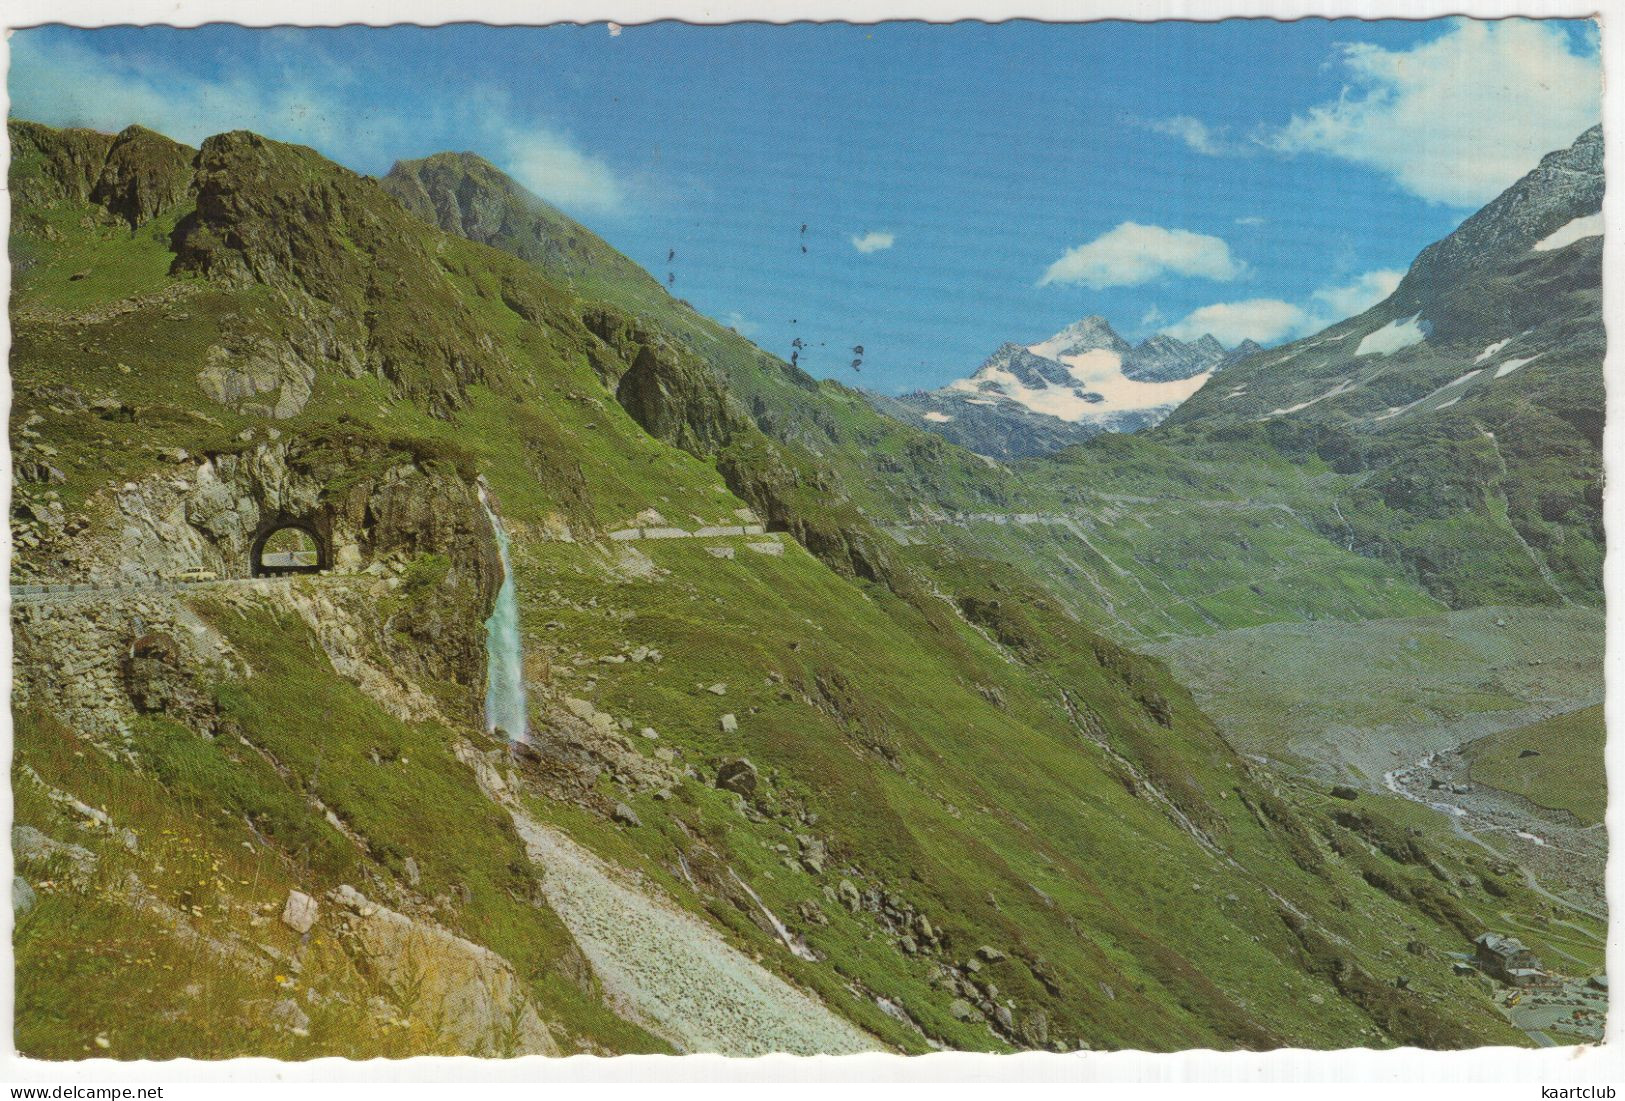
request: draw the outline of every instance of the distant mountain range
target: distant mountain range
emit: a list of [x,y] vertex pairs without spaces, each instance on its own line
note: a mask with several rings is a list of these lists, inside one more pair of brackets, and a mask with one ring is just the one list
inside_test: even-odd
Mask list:
[[1038,344],[1002,344],[974,374],[937,389],[890,398],[875,396],[876,405],[889,414],[925,427],[979,454],[1004,459],[1048,453],[1107,431],[1129,432],[1157,424],[1200,388],[1213,374],[1263,349],[1250,340],[1228,350],[1210,334],[1188,343],[1166,334],[1156,334],[1135,347],[1122,338],[1104,317],[1092,314]]

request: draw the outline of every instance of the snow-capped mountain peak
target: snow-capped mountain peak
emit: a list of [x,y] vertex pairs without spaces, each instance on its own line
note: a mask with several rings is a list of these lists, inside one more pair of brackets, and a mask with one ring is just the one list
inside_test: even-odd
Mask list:
[[926,426],[981,453],[1006,457],[1039,453],[1107,431],[1134,431],[1157,423],[1198,390],[1228,356],[1223,346],[1209,334],[1190,344],[1166,334],[1156,334],[1134,347],[1121,337],[1104,317],[1092,314],[1037,344],[1002,344],[975,373],[934,391],[896,398],[897,408],[912,414]]
[[1048,339],[1028,347],[1034,354],[1052,359],[1083,354],[1090,351],[1103,349],[1125,354],[1131,350],[1130,345],[1119,336],[1104,317],[1091,315],[1068,326]]

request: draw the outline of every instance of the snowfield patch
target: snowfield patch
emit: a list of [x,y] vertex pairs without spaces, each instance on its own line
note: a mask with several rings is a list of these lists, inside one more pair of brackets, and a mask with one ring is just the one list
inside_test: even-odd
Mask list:
[[1204,372],[1185,379],[1165,382],[1147,382],[1129,378],[1122,370],[1122,356],[1109,350],[1099,349],[1078,355],[1060,357],[1072,378],[1104,399],[1101,403],[1086,403],[1082,412],[1087,416],[1177,406],[1199,390],[1212,373]]
[[1288,407],[1276,409],[1265,415],[1267,418],[1294,413],[1328,399],[1347,392],[1355,388],[1356,384],[1352,379],[1345,379],[1336,384],[1333,388],[1315,397]]
[[1600,211],[1594,214],[1574,219],[1547,236],[1532,246],[1532,251],[1550,251],[1562,248],[1588,237],[1601,236],[1604,232],[1603,216]]
[[[946,390],[969,394],[996,394],[1031,411],[1073,423],[1102,419],[1113,414],[1173,408],[1198,391],[1211,375],[1209,371],[1184,379],[1166,382],[1149,382],[1130,378],[1123,371],[1123,356],[1109,349],[1094,349],[1077,354],[1055,357],[1054,362],[1063,365],[1072,384],[1027,385],[1012,372],[1001,367],[985,367],[974,376],[950,383]],[[1036,355],[1042,354],[1042,344],[1027,349]]]
[[[1421,398],[1407,405],[1391,409],[1380,415],[1372,418],[1373,422],[1387,420],[1419,407],[1450,390],[1463,385],[1482,373],[1484,369],[1480,368],[1468,372],[1443,385]],[[1460,394],[1435,408],[1439,409],[1447,408],[1460,400]]]

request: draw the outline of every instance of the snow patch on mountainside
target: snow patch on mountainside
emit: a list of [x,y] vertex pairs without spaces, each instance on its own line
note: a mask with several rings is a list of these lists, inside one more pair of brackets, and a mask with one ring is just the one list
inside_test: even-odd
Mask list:
[[1252,360],[1263,348],[1249,340],[1229,349],[1209,334],[1189,342],[1158,332],[1133,346],[1121,337],[1104,317],[1091,314],[1048,338],[1031,344],[1007,342],[999,346],[974,373],[935,389],[876,399],[886,412],[903,415],[978,454],[1003,459],[1050,453],[1105,432],[1133,433],[1156,425],[1201,389],[1215,375]]
[[[1163,337],[1133,349],[1101,318],[1091,316],[1044,341],[1027,346],[1006,345],[972,376],[949,383],[939,394],[965,395],[961,400],[983,403],[1005,401],[1032,412],[1072,423],[1118,423],[1118,418],[1130,414],[1164,415],[1197,392],[1217,368],[1225,353],[1221,345],[1189,345]],[[1155,378],[1173,363],[1175,368],[1196,356],[1193,366],[1209,368],[1179,379]],[[928,420],[939,425],[947,414],[939,413]]]
[[1494,378],[1502,378],[1539,357],[1538,355],[1509,359],[1498,366],[1495,373]]
[[1505,338],[1505,339],[1492,343],[1485,348],[1474,360],[1475,364],[1484,362],[1496,354],[1510,342],[1512,338]]
[[1085,404],[1083,413],[1098,415],[1150,409],[1178,405],[1198,391],[1212,374],[1206,372],[1180,380],[1165,382],[1147,382],[1129,378],[1123,371],[1122,356],[1108,349],[1097,349],[1078,355],[1060,357],[1072,378],[1082,386],[1101,397],[1103,401]]
[[1421,342],[1426,338],[1426,332],[1421,325],[1421,318],[1419,313],[1407,319],[1393,321],[1364,337],[1355,352],[1356,356],[1375,354],[1386,355]]
[[1266,416],[1271,417],[1291,414],[1314,405],[1320,402],[1347,392],[1355,387],[1355,382],[1351,379],[1345,379],[1336,384],[1333,388],[1318,396],[1290,406],[1273,410]]
[[1011,372],[999,367],[982,369],[974,378],[957,380],[949,385],[948,390],[974,394],[995,393],[1030,410],[1066,421],[1079,421],[1089,410],[1098,408],[1083,397],[1080,388],[1045,384],[1034,386],[1027,386]]
[[[1423,397],[1404,406],[1398,407],[1372,418],[1373,421],[1384,421],[1403,414],[1426,404],[1448,391],[1462,386],[1482,373],[1484,369],[1480,368],[1469,371],[1437,388]],[[1435,407],[1435,410],[1446,408],[1460,400],[1461,394],[1454,397]]]
[[1573,219],[1532,246],[1534,251],[1549,251],[1565,247],[1585,238],[1602,235],[1604,231],[1603,216],[1600,210],[1598,213]]

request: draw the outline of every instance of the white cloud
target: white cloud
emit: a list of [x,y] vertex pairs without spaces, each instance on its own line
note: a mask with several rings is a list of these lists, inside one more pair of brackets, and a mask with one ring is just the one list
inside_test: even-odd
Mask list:
[[[234,129],[252,129],[284,141],[322,146],[349,129],[326,100],[325,90],[304,72],[288,71],[275,88],[258,86],[242,78],[205,78],[147,55],[135,62],[114,54],[102,54],[67,40],[27,32],[11,36],[13,114],[40,122],[115,132],[135,122],[194,146],[212,134]],[[375,127],[384,120],[368,120]]]
[[749,339],[761,330],[759,325],[746,319],[737,311],[732,311],[727,314],[724,320],[725,324],[740,335]]
[[1049,267],[1038,284],[1081,284],[1095,290],[1111,287],[1143,284],[1166,274],[1206,278],[1217,281],[1232,281],[1246,272],[1246,266],[1233,258],[1226,242],[1219,238],[1179,229],[1125,222],[1092,241],[1069,250]]
[[1320,288],[1313,293],[1313,298],[1325,306],[1333,321],[1355,316],[1386,298],[1397,288],[1405,273],[1394,269],[1381,269],[1365,273],[1348,283],[1340,286]]
[[1236,302],[1211,304],[1198,309],[1162,331],[1181,340],[1194,340],[1209,332],[1227,348],[1249,338],[1265,344],[1300,335],[1313,325],[1310,315],[1300,307],[1279,299],[1260,298]]
[[395,110],[367,101],[356,89],[368,85],[368,74],[300,36],[286,41],[286,59],[273,80],[202,76],[151,53],[102,53],[55,34],[35,30],[11,36],[13,115],[53,125],[116,131],[135,122],[194,146],[224,130],[249,129],[276,140],[312,146],[328,157],[361,171],[379,171],[395,159],[421,156],[437,150],[424,146],[424,134],[457,133],[456,147],[480,150],[531,190],[562,207],[584,212],[612,212],[625,205],[628,189],[609,166],[545,124],[523,118],[500,90],[470,91],[424,115]]
[[1161,331],[1183,340],[1194,340],[1208,332],[1228,347],[1249,338],[1264,344],[1304,337],[1361,312],[1388,297],[1405,275],[1401,270],[1381,269],[1365,273],[1344,284],[1321,287],[1311,293],[1309,303],[1303,307],[1280,299],[1261,298],[1202,306]]
[[1267,223],[1268,219],[1263,216],[1257,215],[1251,215],[1247,216],[1239,217],[1234,220],[1236,225],[1252,227],[1262,225]]
[[520,130],[509,135],[506,150],[494,159],[520,183],[535,194],[562,207],[597,212],[613,212],[622,208],[625,201],[624,190],[612,170],[601,160],[575,149],[563,137],[541,130]]
[[1255,151],[1255,147],[1234,142],[1227,135],[1225,128],[1214,128],[1194,117],[1181,115],[1160,119],[1142,121],[1141,125],[1155,132],[1178,138],[1194,151],[1209,156],[1246,155]]
[[860,235],[854,235],[850,239],[852,245],[859,253],[868,254],[892,248],[895,242],[895,234],[888,232],[873,231]]
[[1161,323],[1165,318],[1162,312],[1158,306],[1152,305],[1143,315],[1140,322],[1141,326],[1154,326]]
[[1262,142],[1282,153],[1321,153],[1367,166],[1389,175],[1407,190],[1427,200],[1462,207],[1481,206],[1535,166],[1543,154],[1567,146],[1600,117],[1601,75],[1599,58],[1574,54],[1567,31],[1525,19],[1490,23],[1460,19],[1441,37],[1406,50],[1393,51],[1369,44],[1344,45],[1339,59],[1348,80],[1338,100],[1311,108],[1276,131],[1259,135]]

